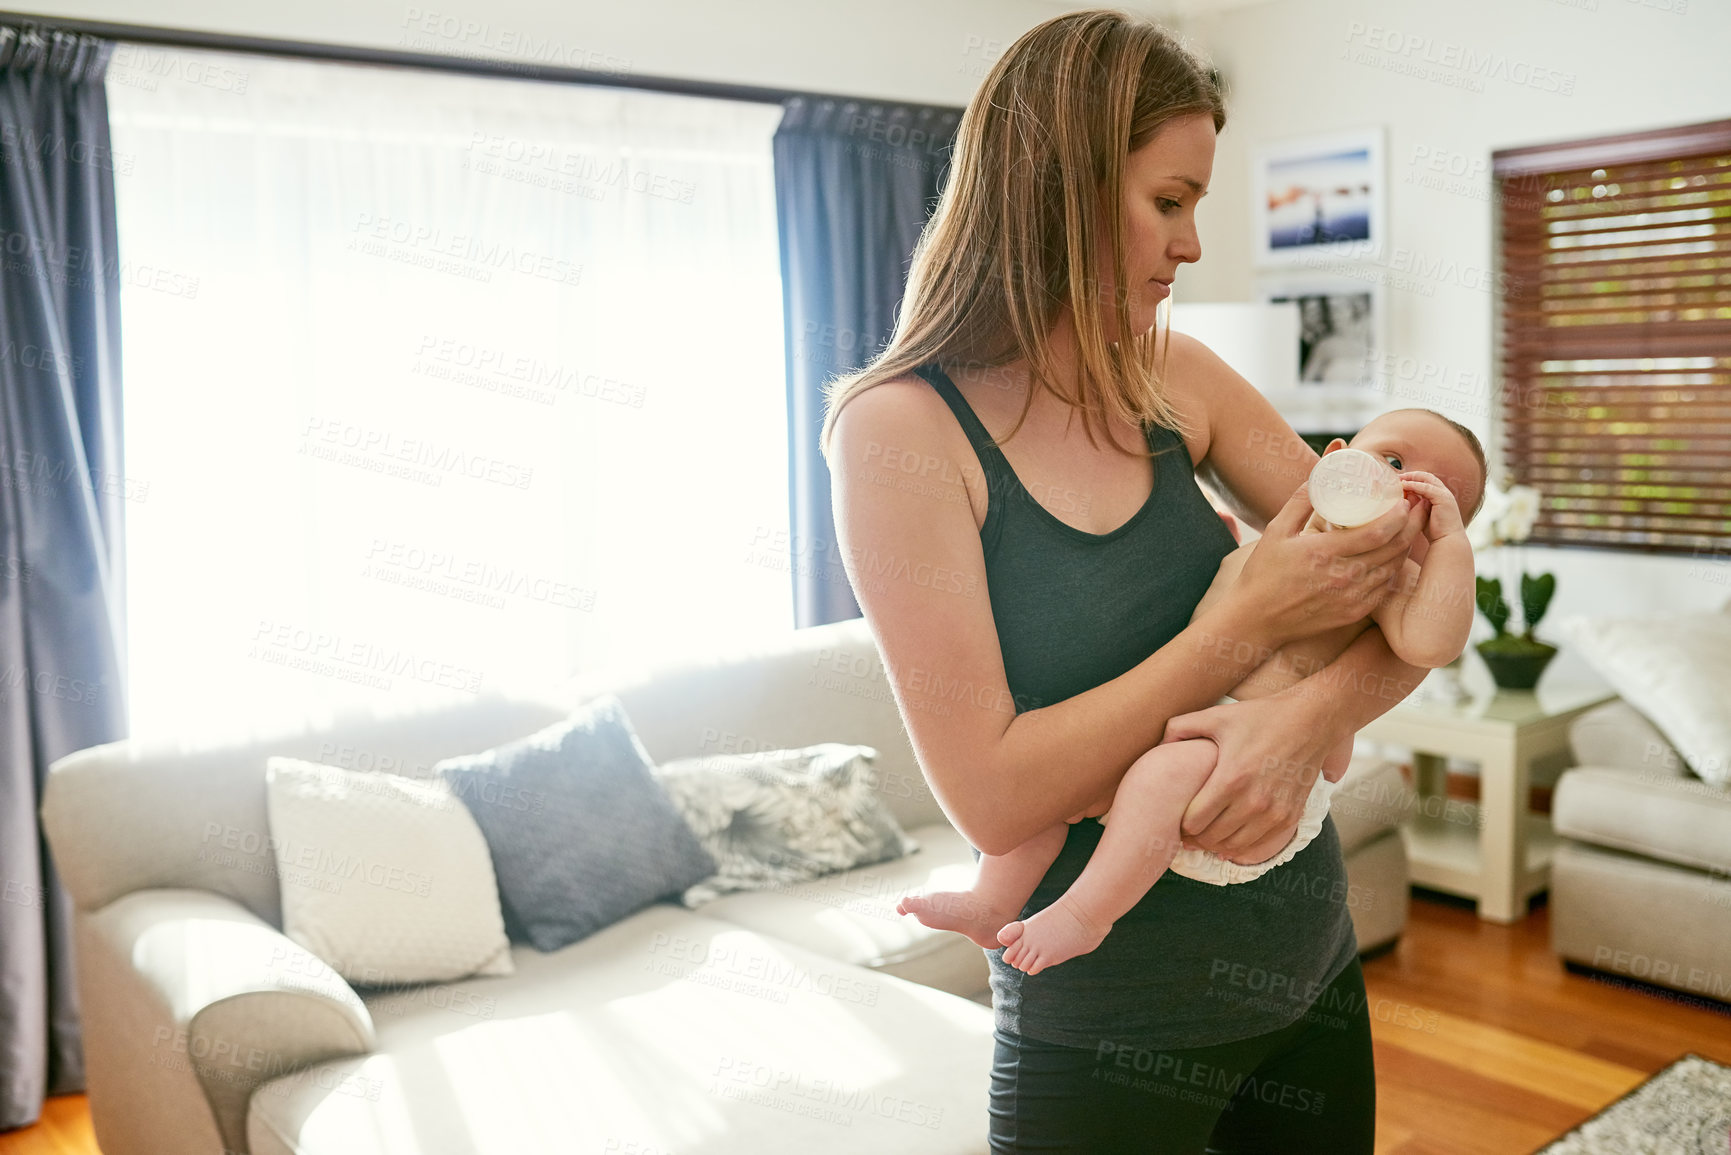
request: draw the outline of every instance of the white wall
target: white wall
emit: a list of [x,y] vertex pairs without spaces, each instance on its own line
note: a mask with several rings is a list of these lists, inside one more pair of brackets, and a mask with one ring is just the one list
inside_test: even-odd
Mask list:
[[119,0],[22,0],[19,9],[41,14],[264,37],[567,65],[636,73],[946,104],[966,104],[991,58],[1025,29],[1070,7],[1055,0],[685,0]]
[[[1283,0],[1192,19],[1185,29],[1225,72],[1231,86],[1228,128],[1220,137],[1211,190],[1199,213],[1204,259],[1180,274],[1178,289],[1190,300],[1251,300],[1256,274],[1251,263],[1250,149],[1262,142],[1368,125],[1387,125],[1390,242],[1408,255],[1386,260],[1439,267],[1428,276],[1386,274],[1389,352],[1413,360],[1407,384],[1417,384],[1416,365],[1433,364],[1445,382],[1468,380],[1488,392],[1498,380],[1492,368],[1494,296],[1473,284],[1494,283],[1489,165],[1493,149],[1731,117],[1731,72],[1724,64],[1731,38],[1731,2],[1714,0]],[[1555,571],[1559,590],[1546,625],[1574,613],[1628,614],[1717,607],[1731,597],[1731,565],[1613,551],[1527,548],[1528,569]],[[1426,387],[1397,402],[1448,411],[1478,432],[1495,455],[1485,396],[1463,406],[1455,392]],[[1444,65],[1468,56],[1506,60],[1506,72],[1564,92],[1482,75],[1482,92],[1459,86],[1471,73]],[[1457,84],[1396,70],[1428,59],[1434,71]]]
[[[1253,300],[1255,271],[1250,264],[1249,153],[1258,142],[1375,123],[1388,125],[1391,243],[1422,263],[1452,262],[1418,284],[1392,276],[1387,287],[1389,352],[1413,366],[1428,365],[1445,380],[1492,384],[1492,296],[1473,284],[1489,282],[1493,259],[1488,164],[1493,149],[1731,116],[1731,72],[1723,64],[1731,38],[1731,0],[1280,0],[1242,5],[1236,0],[1136,0],[1136,10],[1188,10],[1179,30],[1223,67],[1231,85],[1228,129],[1221,137],[1211,191],[1200,213],[1205,258],[1179,275],[1180,300]],[[550,42],[564,63],[642,73],[957,104],[967,102],[993,56],[1027,27],[1077,4],[1051,0],[579,0],[294,0],[35,0],[31,12],[279,38],[543,60]],[[1731,596],[1731,568],[1626,552],[1529,549],[1529,567],[1555,569],[1560,584],[1553,615],[1716,607]],[[1538,70],[1564,94],[1485,76],[1479,92],[1394,70],[1407,64],[1464,57],[1470,51],[1523,78]],[[1449,411],[1469,425],[1497,452],[1486,404],[1447,390],[1400,401]],[[1390,49],[1415,39],[1427,46],[1407,55]],[[1437,68],[1460,80],[1463,68]]]

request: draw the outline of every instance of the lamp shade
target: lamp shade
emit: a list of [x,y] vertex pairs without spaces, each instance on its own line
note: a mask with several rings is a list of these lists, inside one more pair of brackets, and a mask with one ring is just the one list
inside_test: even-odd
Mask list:
[[1297,390],[1299,378],[1299,310],[1296,302],[1263,303],[1221,302],[1172,302],[1170,318],[1171,328],[1200,340],[1268,397],[1284,397]]

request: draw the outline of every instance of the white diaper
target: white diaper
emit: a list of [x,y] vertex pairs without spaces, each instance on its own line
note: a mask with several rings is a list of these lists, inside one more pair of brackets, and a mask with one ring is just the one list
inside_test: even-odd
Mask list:
[[1294,834],[1283,848],[1267,861],[1248,865],[1232,862],[1209,851],[1181,846],[1169,867],[1171,871],[1195,880],[1218,885],[1224,885],[1249,881],[1290,860],[1318,834],[1329,812],[1330,796],[1337,785],[1319,773],[1307,798],[1304,811]]

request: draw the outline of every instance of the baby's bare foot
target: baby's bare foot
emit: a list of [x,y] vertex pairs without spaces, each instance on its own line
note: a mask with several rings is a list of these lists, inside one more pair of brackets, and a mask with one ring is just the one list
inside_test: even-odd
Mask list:
[[1007,947],[1003,957],[1006,963],[1030,975],[1096,949],[1111,927],[1111,923],[1100,925],[1087,918],[1063,895],[1056,902],[1025,920],[1011,922],[1000,931],[997,941]]
[[1019,911],[997,909],[970,891],[945,891],[921,895],[907,895],[897,903],[896,911],[901,914],[911,914],[928,927],[959,932],[983,948],[996,949],[1001,945],[996,935]]

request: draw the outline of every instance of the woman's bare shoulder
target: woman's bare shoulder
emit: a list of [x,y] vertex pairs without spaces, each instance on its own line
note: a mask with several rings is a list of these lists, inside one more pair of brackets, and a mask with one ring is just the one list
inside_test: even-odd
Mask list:
[[905,467],[904,454],[930,454],[965,462],[972,455],[965,433],[939,392],[918,374],[911,372],[859,391],[844,404],[836,416],[832,435],[835,446],[850,446],[858,460],[892,468]]
[[984,523],[987,495],[977,458],[960,423],[936,388],[912,372],[860,391],[843,405],[834,421],[830,454],[832,472],[840,461],[850,461],[861,479],[883,484],[896,474],[926,486],[936,483],[957,484],[972,512],[976,532]]
[[1211,424],[1208,406],[1211,391],[1207,388],[1212,361],[1218,364],[1219,358],[1199,340],[1180,331],[1168,331],[1164,383],[1168,400],[1191,428],[1186,440],[1193,467],[1205,459],[1211,444]]
[[933,415],[947,411],[947,407],[935,388],[918,374],[911,371],[856,392],[843,406],[836,418],[835,426],[838,434],[845,420],[858,429],[880,432],[899,430],[927,424]]

